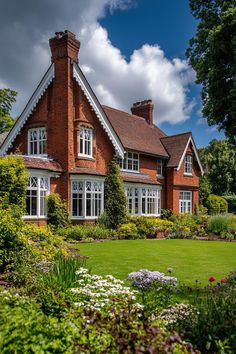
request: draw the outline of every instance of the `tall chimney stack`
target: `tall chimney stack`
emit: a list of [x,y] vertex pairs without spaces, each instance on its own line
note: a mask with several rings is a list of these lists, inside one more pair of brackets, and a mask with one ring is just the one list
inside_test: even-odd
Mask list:
[[52,55],[51,56],[51,61],[54,62],[59,59],[65,58],[69,58],[75,62],[78,63],[78,54],[80,46],[80,43],[76,38],[75,34],[67,30],[63,31],[65,32],[56,32],[54,37],[49,40]]
[[134,103],[131,109],[132,114],[145,118],[147,122],[149,125],[153,125],[153,113],[154,105],[151,99],[150,99]]

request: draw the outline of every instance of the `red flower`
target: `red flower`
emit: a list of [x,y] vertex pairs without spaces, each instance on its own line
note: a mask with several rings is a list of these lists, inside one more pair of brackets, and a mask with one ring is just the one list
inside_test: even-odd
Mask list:
[[208,281],[211,282],[215,282],[216,280],[217,279],[213,276],[209,277]]
[[226,281],[223,277],[221,280],[221,284],[227,283],[226,282]]

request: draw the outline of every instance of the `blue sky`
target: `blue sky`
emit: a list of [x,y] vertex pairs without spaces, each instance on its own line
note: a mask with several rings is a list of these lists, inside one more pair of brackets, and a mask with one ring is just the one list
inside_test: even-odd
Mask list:
[[[105,17],[100,22],[108,31],[112,44],[119,48],[128,61],[134,49],[141,47],[144,43],[153,44],[159,44],[169,59],[177,57],[184,59],[189,40],[195,34],[197,23],[190,11],[187,0],[137,0],[135,6],[125,11],[117,11]],[[198,146],[203,146],[207,145],[209,141],[215,138],[220,139],[224,138],[224,134],[216,129],[216,127],[209,127],[204,119],[200,117],[201,102],[200,93],[201,89],[200,85],[193,84],[189,86],[188,98],[196,100],[196,104],[191,114],[191,118],[185,122],[177,124],[163,123],[159,126],[168,134],[176,134],[185,131],[192,131],[196,142]]]
[[200,87],[194,83],[194,73],[186,60],[185,53],[189,40],[194,34],[196,30],[196,21],[191,15],[188,5],[188,0],[42,0],[38,1],[26,0],[9,0],[2,3],[0,15],[0,47],[4,49],[0,57],[0,87],[10,87],[18,92],[17,101],[14,105],[12,113],[15,117],[20,114],[50,64],[50,51],[48,43],[49,38],[54,36],[55,31],[61,31],[68,29],[76,34],[81,43],[79,54],[79,63],[87,78],[102,104],[109,105],[122,110],[128,111],[134,102],[151,98],[155,105],[154,115],[155,123],[163,129],[169,135],[191,130],[198,146],[204,146],[214,138],[223,138],[223,134],[218,132],[215,127],[208,127],[207,122],[200,117],[201,102],[200,97]]

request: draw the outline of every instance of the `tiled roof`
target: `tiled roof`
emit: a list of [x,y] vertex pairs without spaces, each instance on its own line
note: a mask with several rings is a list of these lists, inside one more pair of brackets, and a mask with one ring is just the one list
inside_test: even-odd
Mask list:
[[5,133],[1,133],[0,136],[0,147],[6,138],[9,132],[3,132]]
[[39,158],[24,156],[22,156],[23,160],[24,160],[24,164],[26,168],[38,169],[49,170],[47,171],[58,172],[62,172],[62,169],[59,163],[55,161],[43,158]]
[[140,183],[144,184],[142,183],[149,184],[158,185],[160,184],[157,180],[156,182],[151,179],[149,175],[141,173],[137,173],[137,174],[125,172],[121,172],[121,176],[123,180],[123,181],[127,182]]
[[96,170],[89,168],[81,168],[83,167],[79,168],[80,167],[76,168],[73,170],[69,172],[72,174],[79,174],[94,175],[104,176],[103,174]]
[[161,137],[161,141],[164,146],[170,157],[170,158],[167,164],[167,167],[178,167],[180,161],[185,149],[189,139],[192,135],[191,132],[187,132],[181,134],[165,137]]
[[107,106],[102,106],[110,122],[121,140],[123,146],[127,149],[133,150],[145,153],[168,158],[169,157],[165,149],[160,140],[167,135],[158,128],[159,127],[149,125],[145,119],[141,117],[124,112]]

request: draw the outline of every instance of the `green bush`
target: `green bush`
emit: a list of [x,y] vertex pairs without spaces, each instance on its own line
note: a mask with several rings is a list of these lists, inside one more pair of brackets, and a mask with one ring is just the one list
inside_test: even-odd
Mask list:
[[22,216],[25,212],[26,202],[26,191],[28,180],[28,175],[24,166],[23,159],[19,157],[12,155],[8,156],[0,159],[0,199],[4,200],[7,205],[16,205],[20,208]]
[[218,196],[219,195],[210,194],[206,202],[206,205],[208,209],[209,214],[214,214],[227,213],[228,209],[228,204],[226,200],[222,197]]
[[208,221],[207,226],[207,231],[211,233],[213,233],[217,235],[220,235],[225,238],[229,238],[231,237],[227,234],[231,234],[233,239],[235,235],[236,237],[236,217],[230,214],[228,214],[223,215],[219,215],[211,216]]
[[21,232],[23,221],[19,218],[15,217],[14,210],[10,208],[4,210],[0,204],[0,268],[2,272],[8,267],[15,261],[16,255],[18,253],[26,247],[22,239],[22,232]]
[[71,239],[79,241],[89,239],[87,238],[92,239],[91,238],[95,240],[102,239],[106,239],[112,237],[113,233],[112,230],[107,229],[103,226],[97,225],[75,225],[73,226],[66,227],[58,230],[58,234],[66,238],[67,239]]
[[139,237],[138,231],[136,225],[133,223],[127,223],[120,225],[117,231],[118,238],[121,239],[138,239]]
[[111,161],[108,166],[108,172],[105,181],[105,204],[104,208],[107,216],[109,228],[113,229],[117,229],[120,225],[126,221],[127,215],[127,204],[123,182],[120,176],[120,171],[119,167],[115,161]]
[[48,196],[47,200],[47,204],[48,212],[47,212],[49,224],[55,226],[56,228],[68,226],[70,223],[69,215],[66,202],[62,201],[58,193],[53,193]]
[[132,222],[136,225],[138,234],[139,234],[140,238],[154,238],[156,237],[158,232],[164,232],[167,234],[171,231],[173,227],[173,223],[169,220],[162,219],[151,217],[147,217],[141,216],[143,217],[132,217]]
[[236,195],[234,194],[230,195],[224,195],[224,197],[228,204],[228,209],[229,213],[233,213],[236,214]]
[[173,214],[173,211],[169,209],[161,209],[161,219],[168,220],[170,219]]

